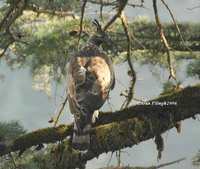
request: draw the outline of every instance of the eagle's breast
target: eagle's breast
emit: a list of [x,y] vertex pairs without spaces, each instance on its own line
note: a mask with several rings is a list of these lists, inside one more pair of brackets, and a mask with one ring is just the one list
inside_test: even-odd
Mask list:
[[92,91],[92,92],[96,93],[101,92],[99,93],[104,101],[105,98],[106,100],[109,90],[108,92],[108,88],[111,82],[111,73],[108,65],[104,59],[98,56],[94,56],[96,57],[91,58],[91,63],[88,67],[87,70],[96,77],[96,79],[93,86]]
[[[72,113],[92,113],[100,108],[104,103],[108,96],[109,92],[113,85],[114,81],[114,76],[110,59],[105,54],[100,52],[96,49],[88,47],[81,51],[75,56],[70,59],[68,70],[68,91],[70,107]],[[89,52],[86,51],[89,50]]]

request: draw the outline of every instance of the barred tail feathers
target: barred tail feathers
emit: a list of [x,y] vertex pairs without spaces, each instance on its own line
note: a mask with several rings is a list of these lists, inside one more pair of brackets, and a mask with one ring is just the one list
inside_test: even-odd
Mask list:
[[74,125],[74,130],[72,142],[73,146],[75,149],[84,150],[89,148],[90,142],[90,136],[89,131],[91,130],[91,126],[90,124],[85,126],[80,132],[80,130],[78,131],[76,123]]

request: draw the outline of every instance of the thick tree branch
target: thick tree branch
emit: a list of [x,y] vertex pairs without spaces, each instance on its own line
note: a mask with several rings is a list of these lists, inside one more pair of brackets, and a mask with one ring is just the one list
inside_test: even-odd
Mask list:
[[52,10],[39,7],[35,6],[37,5],[28,4],[26,8],[25,9],[25,10],[29,10],[37,13],[38,14],[44,14],[53,15],[61,17],[69,17],[76,18],[75,13],[72,11],[66,11]]
[[[182,120],[192,117],[195,115],[200,113],[200,107],[199,103],[200,99],[200,85],[195,87],[190,87],[176,93],[163,96],[151,102],[149,106],[139,105],[126,110],[128,111],[119,113],[124,114],[128,113],[128,114],[133,117],[122,121],[120,119],[120,123],[115,122],[104,125],[101,125],[95,128],[91,134],[91,145],[89,150],[87,153],[83,154],[79,152],[72,149],[70,142],[66,142],[64,151],[62,151],[62,155],[57,162],[52,160],[50,166],[55,165],[58,167],[63,166],[68,169],[73,169],[77,167],[83,168],[87,161],[99,156],[100,154],[118,150],[126,147],[130,147],[139,143],[147,140],[152,138],[156,135],[160,134],[174,127],[176,122]],[[170,102],[177,102],[177,105],[165,106],[150,106],[154,103],[159,103]]]
[[18,0],[14,3],[9,5],[11,6],[10,7],[3,19],[0,23],[0,30],[5,30],[6,32],[15,21],[18,17],[22,15],[23,11],[25,8],[27,4],[27,0]]
[[[200,86],[196,86],[194,87],[189,87],[179,92],[174,93],[165,95],[146,103],[146,105],[139,105],[133,106],[124,110],[118,111],[114,113],[109,112],[105,113],[101,113],[99,119],[91,132],[91,141],[92,141],[90,150],[88,153],[81,157],[82,161],[86,161],[91,159],[105,152],[118,150],[126,147],[130,147],[142,141],[144,141],[154,137],[156,134],[165,132],[173,127],[177,121],[183,120],[194,116],[195,115],[200,113]],[[14,151],[22,151],[36,145],[44,143],[54,143],[67,137],[71,135],[73,131],[73,124],[69,125],[61,125],[55,128],[49,128],[38,130],[34,132],[26,134],[18,138],[8,145],[4,145],[4,148],[1,148],[0,156],[4,155]],[[164,106],[156,105],[157,104],[171,103],[172,105]],[[173,102],[177,103],[177,105],[173,105]]]
[[16,40],[17,42],[17,40],[11,32],[10,29],[11,26],[15,21],[18,17],[22,15],[23,11],[25,8],[27,4],[27,0],[17,0],[12,4],[10,4],[10,6],[4,17],[0,22],[0,33],[3,32],[1,33],[9,34],[9,35],[11,38],[9,42],[5,46],[2,50],[4,51],[0,52],[0,58],[5,54],[10,45],[12,45]]
[[[102,0],[89,0],[87,1],[93,4],[107,6],[116,6],[117,5],[117,1]],[[136,4],[131,3],[127,3],[128,6],[135,8],[137,7],[142,8],[144,7],[144,0],[141,0],[140,3]]]

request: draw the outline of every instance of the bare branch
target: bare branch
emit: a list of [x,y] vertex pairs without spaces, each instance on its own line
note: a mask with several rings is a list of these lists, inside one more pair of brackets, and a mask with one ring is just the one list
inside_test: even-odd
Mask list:
[[178,163],[179,163],[185,160],[187,158],[183,158],[170,162],[161,164],[156,166],[144,167],[139,166],[135,167],[133,167],[127,166],[119,168],[117,167],[110,167],[100,168],[103,169],[157,169],[171,165]]
[[79,48],[79,44],[81,37],[81,36],[83,29],[83,21],[84,17],[85,9],[87,2],[87,0],[83,0],[83,4],[81,10],[81,15],[80,26],[79,35],[78,42],[78,46]]
[[189,10],[192,10],[200,8],[200,5],[190,8],[186,8]]
[[102,21],[103,19],[103,6],[104,8],[103,0],[100,0],[100,4],[101,2],[100,7],[100,17]]
[[174,164],[184,161],[186,158],[181,158],[181,159],[174,161],[162,164],[159,165],[154,168],[156,169],[168,166]]
[[118,0],[119,4],[117,4],[118,10],[117,8],[117,13],[109,20],[105,26],[104,25],[103,31],[106,31],[109,27],[110,25],[114,23],[116,19],[120,17],[122,12],[126,6],[128,1],[129,0],[119,0],[119,2]]
[[130,88],[129,89],[128,96],[125,98],[127,98],[122,106],[123,107],[128,107],[128,106],[132,100],[133,98],[134,88],[136,80],[136,74],[131,61],[131,37],[130,33],[128,29],[128,23],[125,15],[124,14],[123,10],[120,17],[124,30],[125,34],[127,38],[127,59],[130,70],[131,82]]
[[71,17],[75,19],[76,17],[73,11],[59,11],[46,9],[38,7],[35,5],[26,5],[28,6],[24,9],[26,10],[30,10],[37,13],[38,15],[42,13],[44,14],[53,15],[61,17]]
[[160,20],[158,13],[157,6],[157,0],[153,0],[153,6],[155,17],[156,22],[160,35],[161,41],[163,44],[166,50],[167,55],[167,59],[169,67],[169,70],[170,74],[169,79],[172,78],[175,80],[176,80],[175,70],[174,69],[172,65],[171,57],[170,52],[170,47],[164,33],[164,31],[161,23]]
[[89,3],[100,5],[107,6],[115,6],[116,5],[116,1],[102,0],[88,0]]
[[161,0],[161,1],[164,5],[168,11],[170,15],[177,30],[181,39],[184,44],[185,47],[191,52],[193,51],[185,44],[185,41],[180,30],[175,18],[172,11],[171,10],[167,4],[164,0]]
[[68,96],[66,95],[64,100],[59,107],[58,112],[56,109],[56,117],[52,117],[49,121],[49,123],[54,123],[54,127],[56,127],[60,117],[64,109],[68,99]]
[[[107,6],[116,6],[117,5],[117,1],[102,0],[88,0],[89,3],[100,5]],[[140,3],[140,4],[127,3],[127,5],[134,8],[138,7],[139,8],[144,8],[144,0],[141,0]]]

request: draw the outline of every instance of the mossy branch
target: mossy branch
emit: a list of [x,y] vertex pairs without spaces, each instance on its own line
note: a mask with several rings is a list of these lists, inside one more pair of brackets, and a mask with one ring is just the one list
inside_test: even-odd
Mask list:
[[[138,105],[130,107],[124,110],[118,111],[114,113],[109,112],[105,113],[101,113],[99,119],[91,132],[91,143],[90,148],[88,152],[84,154],[73,150],[68,139],[65,143],[65,150],[63,154],[61,159],[59,159],[59,165],[63,165],[67,168],[76,167],[81,164],[85,164],[87,161],[99,156],[100,154],[111,151],[115,151],[126,147],[130,147],[141,142],[152,138],[156,135],[164,132],[174,127],[177,121],[180,121],[188,118],[193,117],[197,114],[200,114],[200,85],[192,87],[188,87],[180,91],[175,92],[166,94],[161,96],[156,99],[146,102],[146,105]],[[23,151],[33,146],[38,145],[44,143],[54,143],[57,141],[62,140],[66,138],[72,134],[73,130],[73,124],[69,125],[61,125],[55,128],[51,128],[41,129],[21,136],[8,145],[4,145],[3,149],[1,148],[0,156],[4,155],[14,151]],[[155,104],[163,104],[167,103],[171,105],[157,105]],[[73,162],[67,163],[70,159]],[[56,162],[52,160],[53,163]]]

